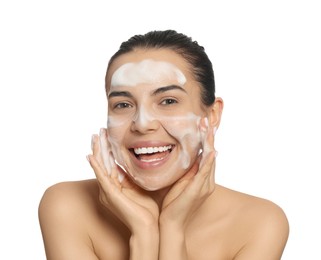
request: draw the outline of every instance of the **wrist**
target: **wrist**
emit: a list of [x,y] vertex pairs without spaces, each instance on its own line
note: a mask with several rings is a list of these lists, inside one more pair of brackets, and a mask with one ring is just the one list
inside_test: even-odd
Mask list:
[[151,222],[147,223],[145,220],[144,222],[134,225],[129,226],[130,231],[133,237],[134,236],[138,236],[136,237],[145,236],[150,236],[153,234],[159,234],[159,223],[156,221]]
[[168,232],[166,231],[177,233],[182,233],[182,235],[185,231],[185,224],[180,222],[183,222],[178,220],[180,219],[173,219],[161,214],[159,220],[159,226],[160,232]]
[[137,228],[131,232],[130,242],[147,244],[151,243],[152,244],[157,242],[158,244],[159,240],[159,230],[158,225],[151,225],[153,226],[148,226]]
[[159,248],[160,255],[159,253],[160,257],[159,259],[163,260],[164,259],[175,259],[179,260],[182,259],[186,260],[187,258],[187,251],[186,244],[185,233],[184,229],[174,223],[170,223],[166,222],[168,223],[163,223],[160,227],[160,250]]
[[140,232],[132,233],[129,243],[130,247],[130,259],[133,260],[147,260],[156,259],[158,258],[159,246],[159,233],[158,228],[156,229],[140,230]]

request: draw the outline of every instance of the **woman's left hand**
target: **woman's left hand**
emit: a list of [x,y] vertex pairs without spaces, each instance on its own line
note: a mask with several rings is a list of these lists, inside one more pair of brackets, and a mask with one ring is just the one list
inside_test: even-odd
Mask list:
[[188,172],[173,186],[164,199],[162,206],[160,217],[160,225],[178,229],[179,231],[184,232],[184,228],[190,218],[196,211],[213,192],[215,188],[215,162],[216,152],[214,148],[214,128],[206,123],[206,128],[201,128],[203,136],[202,142],[203,146],[202,152],[196,160],[194,164]]

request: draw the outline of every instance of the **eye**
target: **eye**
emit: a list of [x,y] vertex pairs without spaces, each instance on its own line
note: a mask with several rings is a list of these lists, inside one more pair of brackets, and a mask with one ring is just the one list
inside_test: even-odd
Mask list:
[[116,109],[121,109],[130,108],[133,106],[131,104],[124,102],[120,102],[122,103],[118,103],[114,105],[115,110]]
[[162,105],[172,105],[178,103],[177,100],[176,100],[172,98],[167,98],[161,101],[163,102],[159,103]]

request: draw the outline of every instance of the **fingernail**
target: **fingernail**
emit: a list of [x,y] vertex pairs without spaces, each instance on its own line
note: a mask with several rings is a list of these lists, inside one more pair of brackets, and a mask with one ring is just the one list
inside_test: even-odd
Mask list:
[[89,155],[87,155],[86,158],[88,162],[90,162]]
[[215,158],[218,156],[218,152],[219,151],[215,150]]

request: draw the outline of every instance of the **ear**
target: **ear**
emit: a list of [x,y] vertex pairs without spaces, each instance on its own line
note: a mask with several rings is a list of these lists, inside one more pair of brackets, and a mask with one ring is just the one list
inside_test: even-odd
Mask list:
[[216,96],[214,104],[208,108],[208,116],[209,124],[215,128],[218,129],[218,128],[220,124],[223,108],[224,104],[222,98]]

